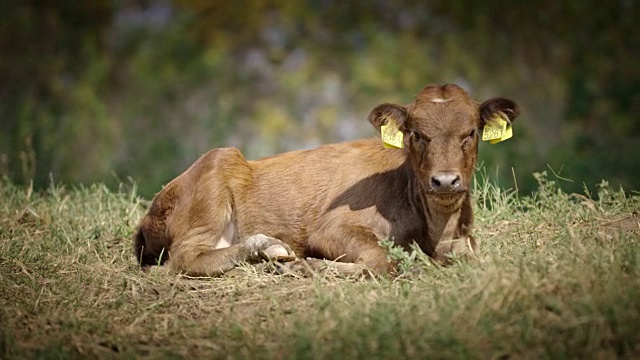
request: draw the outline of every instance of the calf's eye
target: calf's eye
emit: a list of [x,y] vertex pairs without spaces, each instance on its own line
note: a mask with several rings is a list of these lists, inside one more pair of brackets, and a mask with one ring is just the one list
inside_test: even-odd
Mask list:
[[463,140],[462,145],[462,149],[465,150],[467,146],[472,139],[474,139],[476,133],[476,129],[473,129],[465,139]]

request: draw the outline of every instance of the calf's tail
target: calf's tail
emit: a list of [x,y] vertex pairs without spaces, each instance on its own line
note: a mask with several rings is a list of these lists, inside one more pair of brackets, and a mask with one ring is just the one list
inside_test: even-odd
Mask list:
[[168,242],[165,236],[149,236],[149,233],[145,234],[145,227],[143,223],[137,230],[134,236],[134,249],[138,263],[142,267],[154,265],[162,265],[168,258]]

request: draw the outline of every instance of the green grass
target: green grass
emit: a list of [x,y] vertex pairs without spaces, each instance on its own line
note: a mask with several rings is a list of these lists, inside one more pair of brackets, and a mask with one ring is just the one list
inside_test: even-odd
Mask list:
[[367,280],[326,275],[308,278],[272,275],[265,266],[245,266],[221,278],[191,279],[163,271],[141,272],[135,263],[130,236],[149,203],[139,198],[132,186],[113,191],[101,185],[82,187],[53,186],[38,194],[0,179],[0,358],[185,358],[282,359],[521,358],[639,358],[640,350],[640,196],[610,189],[604,182],[594,195],[565,194],[544,174],[538,174],[539,192],[524,198],[485,181],[476,183],[476,223],[474,233],[480,242],[481,255],[478,261],[457,261],[445,268],[434,265],[423,255],[392,252],[402,263],[402,275]]

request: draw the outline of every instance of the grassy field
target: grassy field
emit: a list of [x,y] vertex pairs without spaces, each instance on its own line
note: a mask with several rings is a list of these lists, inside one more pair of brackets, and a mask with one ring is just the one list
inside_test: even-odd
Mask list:
[[136,195],[135,186],[124,186],[117,192],[100,185],[69,187],[55,185],[40,194],[0,179],[0,358],[151,358],[308,359],[535,358],[640,358],[640,195],[608,188],[605,182],[591,194],[566,194],[543,174],[538,174],[539,192],[525,198],[490,184],[476,185],[476,223],[474,234],[479,239],[482,253],[478,261],[458,261],[446,268],[434,265],[420,253],[393,252],[402,262],[403,271],[399,276],[368,279],[342,278],[327,274],[309,278],[273,275],[268,266],[244,266],[221,278],[191,279],[162,270],[142,273],[135,264],[130,236],[149,203]]

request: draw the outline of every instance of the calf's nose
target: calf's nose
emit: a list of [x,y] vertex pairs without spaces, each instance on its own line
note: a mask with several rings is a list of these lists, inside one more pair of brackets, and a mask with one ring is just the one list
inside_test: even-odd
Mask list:
[[456,191],[461,188],[461,180],[459,172],[441,172],[434,174],[431,178],[431,185],[434,190],[438,192]]

